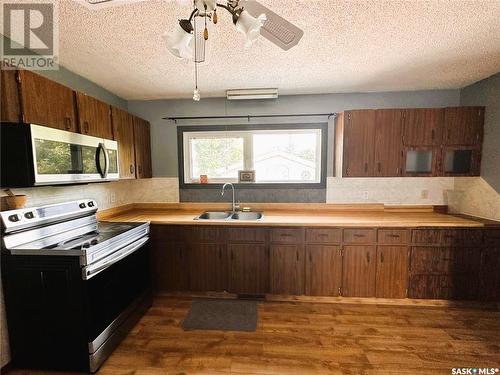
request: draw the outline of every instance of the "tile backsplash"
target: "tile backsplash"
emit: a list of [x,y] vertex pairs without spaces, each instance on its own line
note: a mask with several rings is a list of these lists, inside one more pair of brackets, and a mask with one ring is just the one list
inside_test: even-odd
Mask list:
[[82,185],[64,186],[52,186],[21,189],[12,189],[15,194],[26,194],[28,198],[27,203],[27,207],[44,205],[85,198],[91,198],[96,200],[100,209],[105,209],[131,203],[150,202],[177,203],[179,199],[178,178],[159,178],[132,180],[122,180],[114,182]]

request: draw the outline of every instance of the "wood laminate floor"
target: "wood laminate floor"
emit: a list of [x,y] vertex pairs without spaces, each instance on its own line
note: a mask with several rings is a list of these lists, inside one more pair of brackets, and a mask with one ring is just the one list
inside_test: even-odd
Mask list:
[[[180,327],[181,320],[186,316],[191,303],[188,299],[157,297],[153,306],[103,366],[98,375],[132,374],[137,375],[192,374],[404,374],[451,374],[451,368],[463,367],[500,368],[500,311],[472,308],[330,303],[289,303],[272,302],[260,303],[258,329],[254,333],[207,331],[184,332]],[[42,375],[54,373],[14,370],[9,375]]]

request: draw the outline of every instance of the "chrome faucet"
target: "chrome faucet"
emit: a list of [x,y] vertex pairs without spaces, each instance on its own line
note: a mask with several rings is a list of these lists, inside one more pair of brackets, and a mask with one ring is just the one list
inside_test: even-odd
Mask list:
[[225,190],[226,187],[229,186],[232,188],[232,212],[236,212],[237,209],[239,209],[239,205],[236,205],[235,202],[235,189],[233,184],[231,183],[225,183],[222,188],[221,192],[221,196],[224,196]]

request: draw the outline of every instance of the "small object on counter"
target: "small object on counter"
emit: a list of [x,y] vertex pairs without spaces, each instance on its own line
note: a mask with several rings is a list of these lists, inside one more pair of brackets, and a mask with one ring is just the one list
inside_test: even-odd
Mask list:
[[6,196],[1,197],[1,210],[11,210],[24,208],[25,205],[27,200],[27,196],[25,195],[16,195],[9,189],[4,189],[4,192],[8,195]]
[[242,210],[244,212],[251,212],[251,208],[249,207],[243,207]]
[[208,176],[206,175],[200,175],[200,183],[203,184],[208,184]]

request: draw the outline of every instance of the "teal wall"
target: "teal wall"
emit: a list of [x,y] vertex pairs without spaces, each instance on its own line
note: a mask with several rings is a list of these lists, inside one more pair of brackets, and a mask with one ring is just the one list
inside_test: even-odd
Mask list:
[[485,126],[484,133],[483,152],[481,168],[481,175],[496,191],[500,193],[500,72],[494,75],[462,89],[460,101],[462,105],[481,106],[485,106]]

